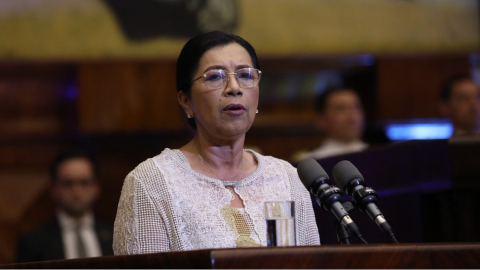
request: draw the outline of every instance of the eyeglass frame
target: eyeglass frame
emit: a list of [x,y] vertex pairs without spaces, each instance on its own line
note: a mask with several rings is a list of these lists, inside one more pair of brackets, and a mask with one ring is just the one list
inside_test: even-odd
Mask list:
[[240,88],[246,89],[250,89],[255,87],[258,86],[259,83],[261,78],[262,73],[261,70],[254,68],[246,67],[238,69],[234,72],[228,72],[227,70],[221,69],[214,69],[208,70],[200,76],[190,82],[190,85],[194,83],[196,81],[203,77],[204,79],[205,80],[207,72],[209,72],[213,70],[221,70],[226,72],[227,76],[227,82],[224,86],[212,89],[208,88],[205,81],[204,82],[205,86],[210,90],[215,90],[223,88],[221,87],[226,87],[226,86],[230,80],[229,76],[227,75],[237,75],[237,73],[239,70],[246,69],[252,69],[257,71],[259,75],[259,77],[257,85],[250,87],[243,87],[239,81],[238,80],[237,76],[235,76],[235,78]]

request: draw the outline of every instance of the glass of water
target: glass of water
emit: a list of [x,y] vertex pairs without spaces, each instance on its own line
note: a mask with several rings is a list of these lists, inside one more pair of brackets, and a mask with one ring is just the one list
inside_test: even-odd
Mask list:
[[264,207],[265,211],[266,227],[267,239],[267,246],[295,246],[296,242],[295,219],[295,208],[294,201],[270,201],[265,203]]

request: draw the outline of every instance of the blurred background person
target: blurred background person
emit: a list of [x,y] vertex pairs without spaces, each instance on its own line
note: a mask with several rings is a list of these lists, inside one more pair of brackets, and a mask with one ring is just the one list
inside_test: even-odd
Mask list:
[[361,101],[356,91],[350,88],[333,88],[326,91],[318,96],[315,104],[315,108],[317,112],[315,120],[316,127],[325,135],[322,144],[317,148],[311,151],[300,151],[294,154],[293,161],[298,162],[304,159],[309,158],[318,159],[365,150],[369,145],[361,140],[365,122],[363,109]]
[[480,89],[478,85],[476,85],[472,77],[468,74],[466,74],[453,76],[442,85],[440,96],[441,97],[440,110],[444,116],[450,118],[454,129],[452,137],[464,136],[479,135],[478,126],[480,119]]
[[93,257],[105,255],[113,255],[112,246],[112,227],[99,221],[94,217],[92,208],[100,193],[95,166],[91,158],[84,151],[77,149],[71,149],[57,155],[50,168],[51,180],[51,195],[57,207],[55,218],[27,235],[21,238],[17,250],[17,262],[22,262],[89,257]]

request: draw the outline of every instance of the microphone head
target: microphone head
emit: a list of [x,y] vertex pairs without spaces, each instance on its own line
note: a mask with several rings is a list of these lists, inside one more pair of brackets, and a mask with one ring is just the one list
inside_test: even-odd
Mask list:
[[333,175],[336,182],[341,189],[345,192],[347,192],[345,188],[351,180],[358,178],[364,179],[362,175],[359,171],[350,161],[345,160],[338,163],[337,163],[333,169]]
[[297,167],[297,171],[300,179],[304,186],[309,190],[312,184],[314,184],[316,180],[322,177],[329,179],[328,175],[319,163],[315,160],[311,158],[308,158],[299,163]]

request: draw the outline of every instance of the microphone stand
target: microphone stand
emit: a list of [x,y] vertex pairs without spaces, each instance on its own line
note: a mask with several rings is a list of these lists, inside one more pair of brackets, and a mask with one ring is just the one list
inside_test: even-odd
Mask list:
[[[350,243],[350,239],[352,236],[351,234],[345,227],[341,222],[336,219],[334,219],[334,225],[336,229],[337,239],[340,244],[345,245],[349,245]],[[354,208],[351,202],[347,201],[343,203],[343,205],[344,209],[348,212]]]
[[334,225],[335,225],[336,229],[337,239],[340,244],[345,245],[349,245],[350,243],[351,234],[348,231],[343,224],[342,224],[337,220]]

